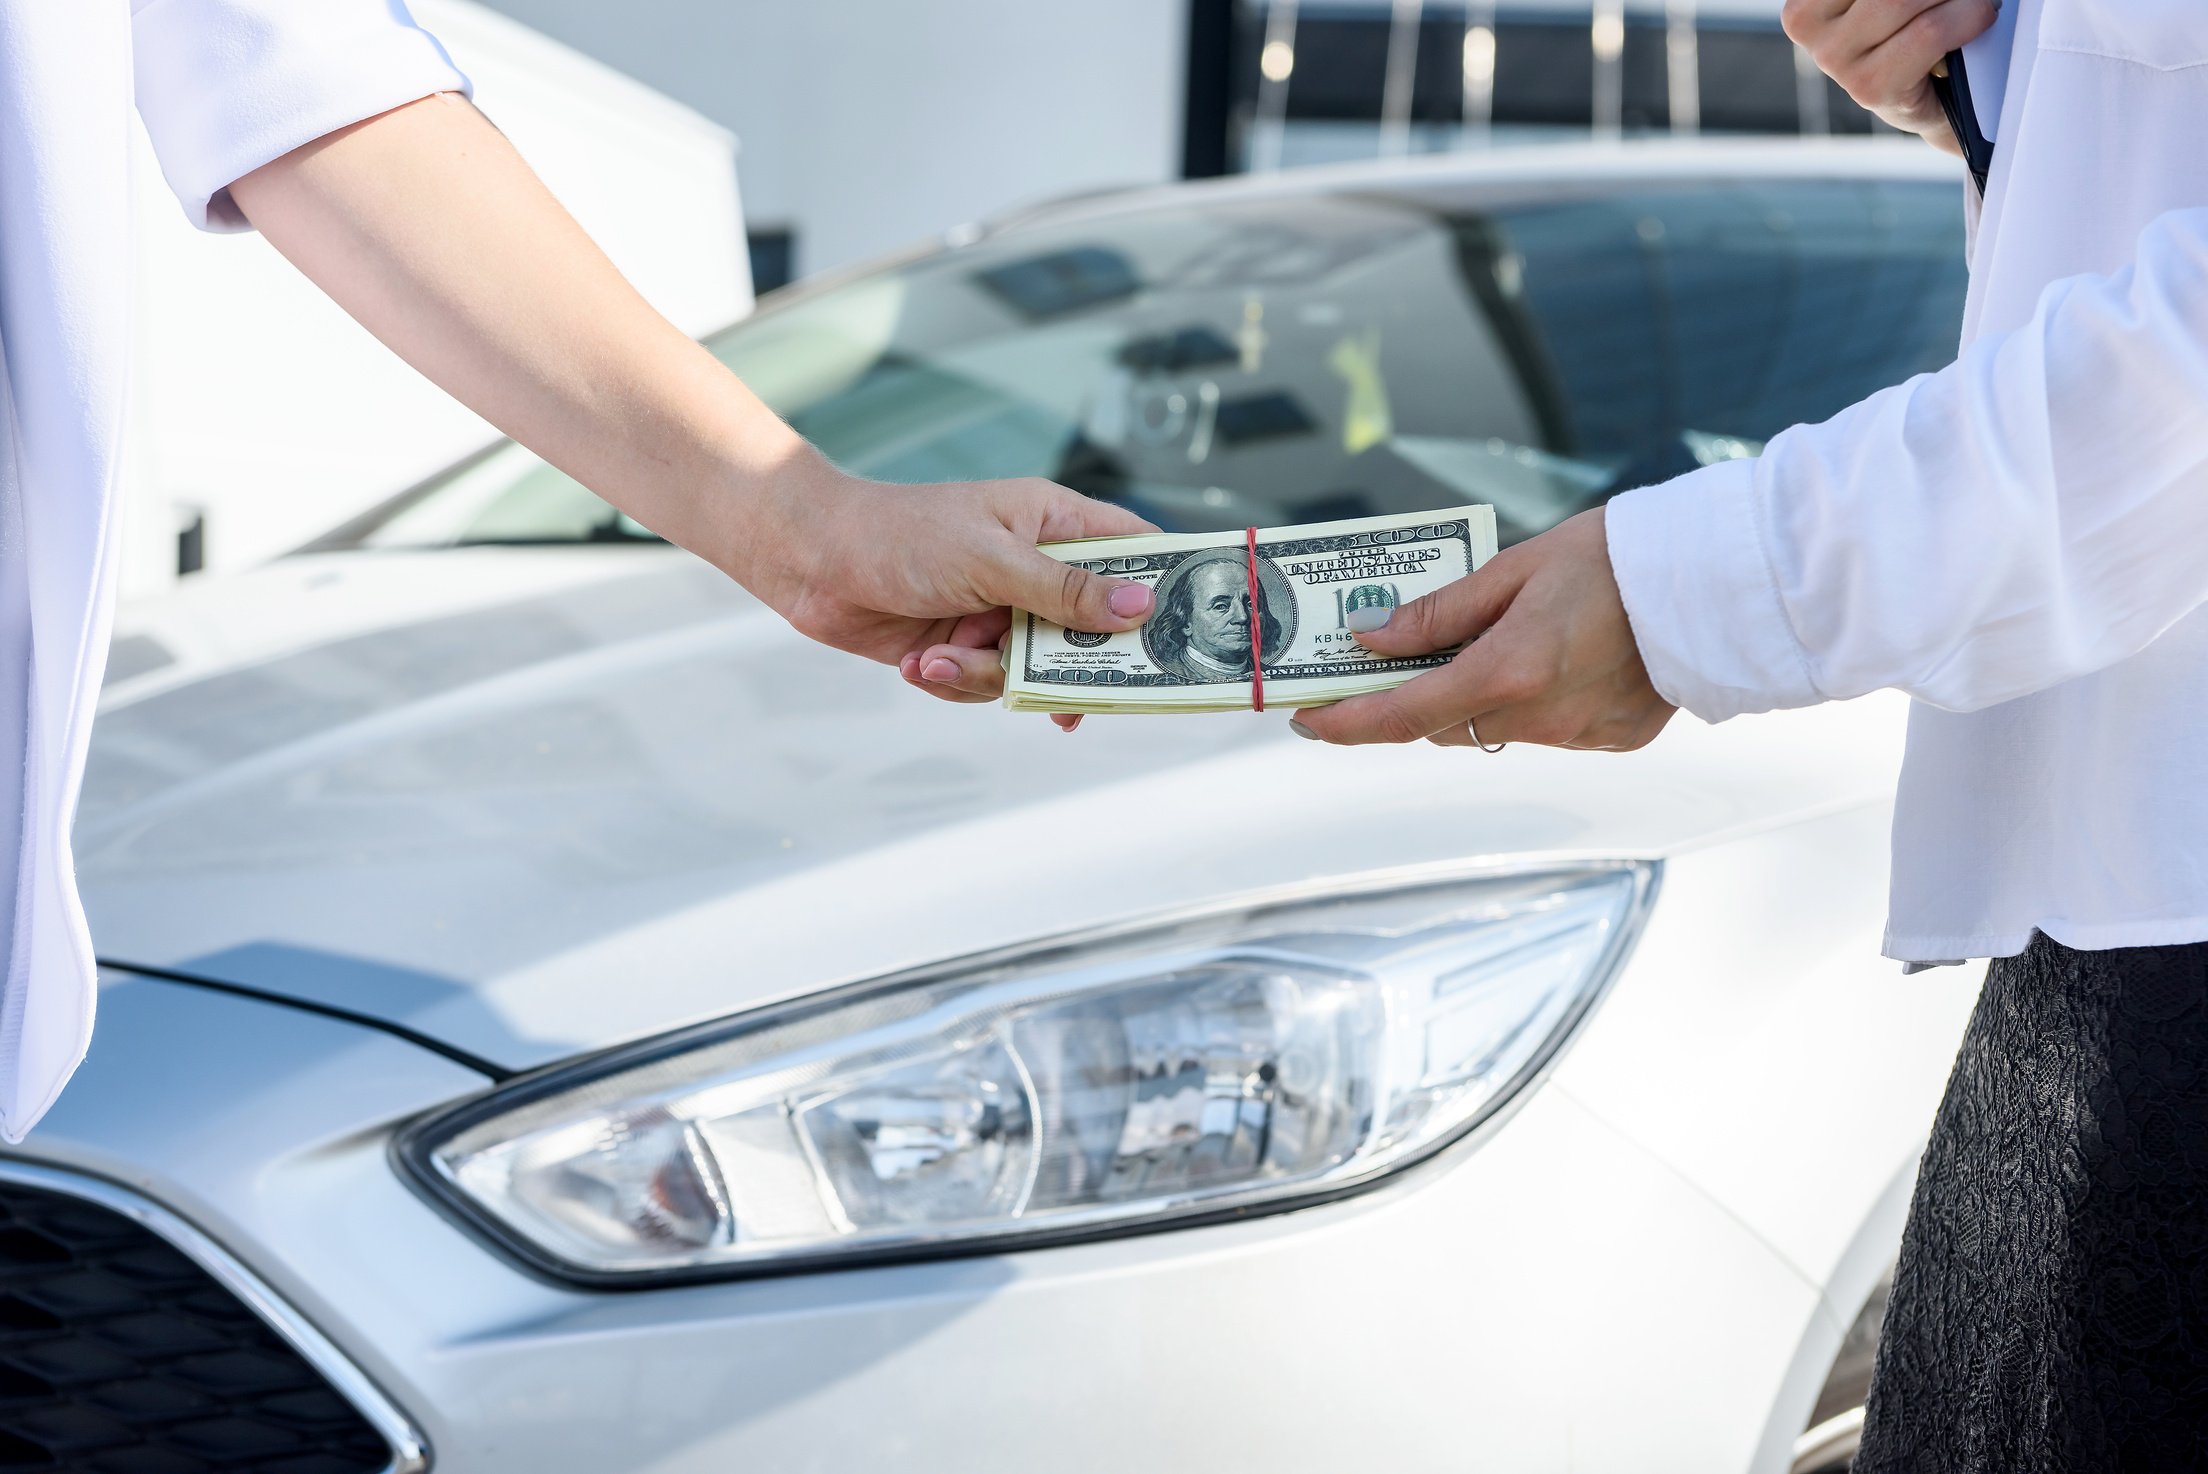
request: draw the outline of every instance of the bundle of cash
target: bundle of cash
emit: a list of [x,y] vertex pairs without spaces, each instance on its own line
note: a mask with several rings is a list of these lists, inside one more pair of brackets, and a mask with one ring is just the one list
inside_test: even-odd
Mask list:
[[1266,708],[1310,707],[1393,687],[1448,661],[1453,651],[1397,661],[1375,657],[1355,641],[1349,615],[1361,609],[1395,607],[1461,577],[1493,555],[1497,545],[1492,507],[1476,507],[1257,530],[1254,551],[1256,598],[1252,598],[1253,553],[1246,533],[1135,535],[1045,545],[1045,553],[1095,572],[1148,584],[1155,594],[1154,613],[1139,629],[1114,636],[1071,631],[1023,611],[1015,613],[1007,646],[1005,705],[1016,711],[1067,713],[1188,713],[1252,709],[1258,695],[1253,673],[1254,642]]

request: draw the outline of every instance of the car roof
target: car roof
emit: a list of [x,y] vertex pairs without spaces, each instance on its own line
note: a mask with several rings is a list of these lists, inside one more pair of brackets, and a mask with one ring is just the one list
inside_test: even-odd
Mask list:
[[1584,197],[1603,192],[1713,183],[1817,179],[1948,184],[1961,191],[1961,163],[1910,137],[1664,136],[1609,141],[1513,143],[1465,151],[1089,190],[1032,202],[868,258],[820,271],[761,296],[752,314],[724,332],[886,270],[1029,229],[1115,218],[1155,210],[1183,210],[1209,202],[1288,200],[1326,194],[1390,194],[1419,197],[1428,204],[1485,207]]
[[1493,203],[1499,198],[1571,197],[1612,189],[1730,181],[1821,179],[1961,184],[1960,164],[1913,138],[1666,138],[1538,144],[1329,165],[1085,193],[1015,210],[952,236],[953,244],[1037,225],[1066,223],[1158,208],[1184,208],[1203,202],[1257,201],[1336,193],[1395,193]]

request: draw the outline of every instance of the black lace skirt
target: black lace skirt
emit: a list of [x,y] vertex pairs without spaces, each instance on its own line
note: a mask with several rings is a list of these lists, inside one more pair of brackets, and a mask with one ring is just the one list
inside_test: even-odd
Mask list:
[[2208,944],[2079,953],[2039,937],[2023,956],[1995,961],[1967,1032],[1923,1161],[1879,1352],[1856,1474],[2037,1474],[2208,1469]]

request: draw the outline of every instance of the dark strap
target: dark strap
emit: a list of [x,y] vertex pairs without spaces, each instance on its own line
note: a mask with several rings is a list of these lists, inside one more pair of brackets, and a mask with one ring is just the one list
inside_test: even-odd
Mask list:
[[1940,67],[1936,68],[1930,80],[1953,134],[1963,149],[1966,164],[1982,198],[1985,191],[1992,160],[1993,144],[1980,133],[1970,91],[1962,51],[1949,52]]

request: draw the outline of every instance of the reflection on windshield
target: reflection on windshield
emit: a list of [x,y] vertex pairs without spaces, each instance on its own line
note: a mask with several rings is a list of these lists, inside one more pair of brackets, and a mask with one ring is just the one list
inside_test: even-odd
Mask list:
[[412,548],[496,544],[524,545],[659,541],[653,533],[521,447],[508,441],[489,455],[441,479],[432,494],[411,500],[361,541],[368,546]]
[[[1953,351],[1964,279],[1954,191],[1936,184],[1804,181],[1648,189],[1474,211],[1401,195],[1216,196],[1017,230],[771,307],[709,346],[826,454],[856,473],[907,482],[1045,475],[1174,528],[1206,531],[1492,502],[1506,542],[1535,533],[1623,488],[1758,451],[1769,435],[1944,362]],[[432,485],[356,540],[374,546],[650,540],[650,534],[527,453],[511,446]]]

